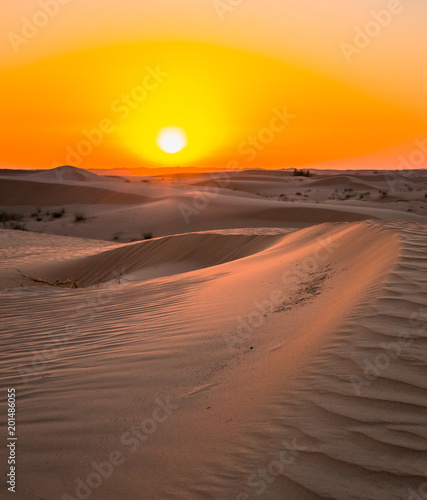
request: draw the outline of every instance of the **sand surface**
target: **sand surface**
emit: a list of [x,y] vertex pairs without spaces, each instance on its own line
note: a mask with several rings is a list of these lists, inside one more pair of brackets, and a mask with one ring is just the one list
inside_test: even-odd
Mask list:
[[[5,387],[17,388],[18,498],[42,500],[87,498],[105,500],[140,499],[346,499],[375,500],[408,499],[427,491],[427,219],[424,215],[426,185],[418,178],[394,178],[372,173],[321,173],[309,178],[294,177],[288,172],[255,171],[142,178],[110,178],[68,168],[55,172],[0,174],[0,211],[21,214],[26,231],[11,229],[9,220],[0,231],[1,358],[0,373]],[[84,212],[85,220],[74,222],[75,212]],[[65,213],[56,219],[50,214],[63,208]],[[6,464],[6,449],[2,446],[1,461]],[[2,437],[7,430],[1,421]]]

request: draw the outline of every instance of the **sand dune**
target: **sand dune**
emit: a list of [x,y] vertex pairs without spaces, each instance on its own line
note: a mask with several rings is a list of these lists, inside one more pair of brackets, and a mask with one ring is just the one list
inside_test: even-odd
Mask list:
[[71,204],[100,204],[104,203],[115,204],[132,204],[143,203],[147,199],[139,195],[104,189],[94,187],[52,183],[10,179],[2,179],[0,182],[0,204],[4,206],[61,206]]
[[285,207],[281,208],[277,208],[264,210],[256,214],[256,217],[268,221],[277,221],[284,220],[291,223],[294,222],[302,222],[312,224],[316,224],[324,222],[333,222],[358,221],[365,220],[373,217],[368,215],[361,213],[329,209],[306,207]]
[[332,186],[336,187],[341,186],[348,188],[367,190],[374,188],[373,184],[363,183],[358,180],[360,179],[350,176],[341,176],[337,175],[332,177],[315,180],[309,183],[310,186]]
[[113,179],[103,176],[78,168],[70,166],[62,166],[52,169],[38,172],[32,175],[31,176],[31,180],[41,182],[52,182],[56,183],[65,182],[82,182],[97,183],[105,181],[113,181]]
[[[275,243],[281,237],[276,235],[214,234],[195,233],[176,236],[160,238],[125,245],[59,265],[39,266],[32,272],[50,281],[63,281],[70,277],[83,286],[90,286],[111,281],[117,282],[140,281],[167,275],[179,274],[191,270],[214,266],[230,261],[236,260],[261,251]],[[117,274],[117,267],[122,270]]]
[[[282,414],[286,415],[282,422],[288,431],[307,443],[306,449],[300,452],[299,460],[284,475],[322,498],[408,499],[424,483],[426,471],[427,421],[424,417],[427,407],[427,374],[425,360],[427,355],[425,297],[427,283],[425,266],[419,266],[426,257],[427,232],[425,226],[390,223],[384,226],[401,236],[401,248],[398,262],[358,305],[341,325],[333,330],[325,343],[313,357],[309,368],[293,385],[290,399],[283,402]],[[322,481],[321,477],[328,477],[328,482]],[[362,475],[366,479],[360,484]]]
[[107,249],[119,247],[119,245],[109,242],[97,240],[85,239],[30,232],[1,229],[0,234],[0,289],[8,289],[30,283],[28,280],[22,278],[21,273],[27,271],[36,275],[40,275],[39,271],[47,267],[48,269],[60,263],[68,263],[75,259],[90,255],[96,255]]
[[[188,184],[127,182],[118,190],[11,179],[0,181],[3,201],[43,193],[42,207],[59,199],[86,204],[93,211],[83,224],[72,222],[68,211],[60,220],[24,221],[45,233],[0,229],[0,350],[0,373],[7,387],[16,387],[18,402],[19,498],[75,500],[81,498],[105,500],[131,499],[294,500],[334,499],[381,500],[419,500],[427,482],[426,357],[427,226],[423,215],[396,209],[392,200],[325,200],[321,205],[309,200],[287,202],[224,189],[205,199],[202,189]],[[111,233],[119,228],[128,236],[153,229],[155,238],[131,243],[111,242]],[[178,207],[206,199],[207,203],[186,221]],[[58,283],[36,285],[18,272]],[[313,179],[290,179],[293,192],[297,183],[305,188]],[[115,200],[133,197],[142,198],[129,207]],[[79,288],[68,288],[61,284],[67,277],[77,281]],[[54,231],[77,235],[81,238],[49,234]],[[152,191],[153,199],[141,194]],[[5,446],[0,458],[6,460]]]
[[0,169],[0,178],[7,177],[16,177],[20,178],[34,175],[34,170],[15,169],[1,168]]
[[[420,273],[414,282],[413,274],[425,252],[425,229],[419,225],[389,224],[385,229],[369,222],[318,225],[285,235],[227,234],[184,235],[117,247],[77,261],[71,258],[60,267],[87,273],[89,283],[104,281],[113,267],[119,273],[129,267],[129,276],[146,266],[181,262],[184,256],[198,265],[183,274],[143,278],[87,289],[24,288],[2,293],[1,311],[3,319],[2,350],[10,354],[1,362],[1,372],[8,384],[18,385],[20,397],[20,438],[27,444],[21,455],[21,484],[23,495],[58,498],[65,494],[75,496],[79,478],[83,481],[117,449],[125,461],[92,492],[92,498],[137,498],[142,490],[147,498],[273,498],[343,498],[378,499],[405,498],[404,491],[422,482],[425,465],[422,441],[427,435],[425,418],[424,331],[413,329],[407,319],[421,307],[427,280]],[[363,379],[364,356],[374,359],[381,351],[381,342],[393,342],[406,330],[414,338],[378,377]],[[170,399],[170,416],[136,440],[131,431],[152,414],[159,402]],[[351,376],[362,380],[362,394],[357,394]],[[46,358],[33,359],[45,349]],[[33,450],[45,457],[37,462]],[[259,469],[267,470],[267,477],[259,476]],[[49,474],[50,482],[36,480]],[[285,466],[278,458],[283,450]]]

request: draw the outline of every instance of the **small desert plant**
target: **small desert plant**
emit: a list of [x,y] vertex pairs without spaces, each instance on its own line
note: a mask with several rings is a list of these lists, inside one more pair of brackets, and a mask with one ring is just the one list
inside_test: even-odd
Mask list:
[[81,222],[86,220],[86,217],[84,213],[80,212],[76,212],[74,215],[74,222]]
[[302,194],[301,192],[296,192],[295,194],[299,196],[303,195]]
[[34,210],[31,214],[31,218],[32,216],[33,218],[39,216],[41,213],[41,208],[36,208],[35,211]]
[[149,239],[153,238],[153,233],[151,232],[144,232],[146,233],[142,233],[144,234],[142,235],[144,239]]
[[10,222],[8,227],[11,229],[15,230],[19,230],[26,231],[27,229],[25,224],[22,224],[18,222],[13,221],[11,222]]
[[80,288],[80,286],[77,281],[71,278],[67,278],[67,279],[63,281],[57,280],[54,282],[45,279],[32,276],[24,273],[18,270],[18,271],[22,277],[27,279],[30,281],[39,285],[46,285],[54,287]]
[[43,220],[42,216],[38,215],[36,218],[36,222],[37,221],[39,222]]
[[113,241],[118,241],[119,239],[119,234],[117,233],[115,233],[112,238]]
[[55,211],[51,213],[52,218],[60,218],[65,214],[65,210],[63,207],[61,210]]
[[0,212],[0,222],[3,222],[3,225],[6,226],[6,223],[9,221],[21,221],[23,220],[23,216],[22,214],[18,214],[5,212]]
[[294,169],[293,176],[300,176],[307,177],[311,177],[311,174],[309,170],[299,169]]
[[388,191],[386,190],[381,190],[379,191],[380,195],[380,199],[381,197],[382,199],[386,197],[388,195]]

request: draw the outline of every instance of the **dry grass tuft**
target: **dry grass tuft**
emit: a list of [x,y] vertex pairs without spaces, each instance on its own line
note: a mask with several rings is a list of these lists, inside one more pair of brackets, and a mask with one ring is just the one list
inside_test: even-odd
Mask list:
[[54,282],[40,278],[31,276],[24,273],[18,270],[18,271],[22,277],[27,279],[34,283],[41,285],[45,285],[54,287],[77,288],[81,288],[77,282],[77,281],[71,278],[68,278],[64,281],[60,281],[58,280]]

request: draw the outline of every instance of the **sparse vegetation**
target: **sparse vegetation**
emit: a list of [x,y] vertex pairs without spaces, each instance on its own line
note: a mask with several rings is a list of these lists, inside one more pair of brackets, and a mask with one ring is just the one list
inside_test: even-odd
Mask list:
[[113,241],[118,241],[119,239],[119,234],[117,233],[115,233],[112,238]]
[[299,169],[294,169],[293,176],[311,177],[312,174],[311,174],[309,170]]
[[61,210],[55,211],[51,214],[52,219],[56,218],[60,218],[65,214],[65,210],[63,207]]
[[54,287],[80,288],[80,287],[76,280],[69,278],[63,281],[57,280],[54,282],[45,279],[39,278],[33,276],[27,275],[21,271],[18,270],[22,277],[27,279],[34,283],[41,285],[46,285]]
[[[10,213],[6,212],[2,211],[4,212],[0,212],[0,222],[2,222],[4,226],[5,227],[6,227],[8,222],[11,221],[19,222],[23,220],[23,216],[22,214]],[[16,229],[16,227],[12,227],[10,226],[16,223],[10,223],[8,227],[13,228],[11,229]]]
[[388,191],[386,190],[379,190],[380,198],[383,199],[387,197],[388,193]]
[[295,194],[299,196],[303,195],[302,194],[301,192],[296,192]]
[[74,222],[82,222],[86,220],[86,217],[84,213],[82,212],[76,212],[74,215]]
[[142,236],[143,236],[144,239],[152,239],[153,237],[153,233],[151,232],[144,232]]
[[31,217],[36,217],[40,216],[41,212],[41,208],[36,208],[35,211],[34,210],[31,214]]
[[8,228],[10,229],[17,230],[26,231],[27,229],[25,224],[13,221],[9,223]]

